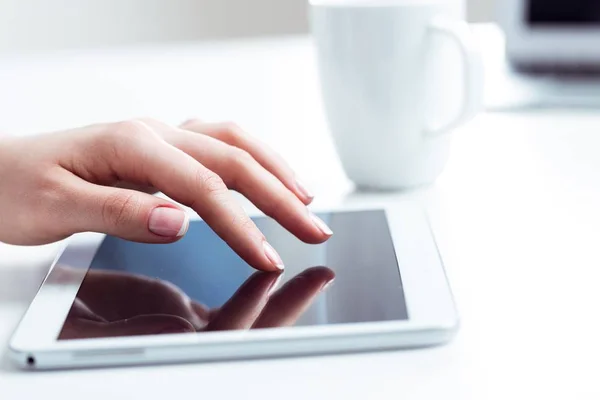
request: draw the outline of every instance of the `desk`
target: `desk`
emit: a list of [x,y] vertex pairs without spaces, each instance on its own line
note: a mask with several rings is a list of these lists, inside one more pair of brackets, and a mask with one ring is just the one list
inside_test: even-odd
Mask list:
[[[462,319],[462,327],[451,345],[422,350],[304,358],[41,373],[25,373],[15,370],[5,358],[0,364],[0,396],[3,400],[41,398],[48,394],[64,400],[120,398],[220,398],[305,399],[314,398],[351,399],[488,399],[560,397],[578,399],[599,398],[600,324],[598,320],[600,272],[600,113],[559,110],[512,114],[483,114],[456,133],[449,165],[434,186],[411,193],[382,195],[354,194],[339,165],[322,114],[311,43],[304,37],[154,48],[145,48],[29,56],[0,60],[0,130],[20,134],[117,119],[150,115],[174,124],[192,115],[210,120],[233,119],[278,149],[316,191],[318,203],[369,197],[413,197],[423,202],[429,211]],[[0,353],[40,282],[57,247],[24,248],[0,246]]]

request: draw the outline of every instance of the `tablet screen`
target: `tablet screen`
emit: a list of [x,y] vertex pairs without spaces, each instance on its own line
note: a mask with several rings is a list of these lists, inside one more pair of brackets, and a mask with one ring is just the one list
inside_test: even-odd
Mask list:
[[128,336],[169,333],[268,328],[398,320],[406,320],[408,316],[400,274],[386,215],[383,210],[318,214],[336,234],[324,244],[310,245],[301,242],[271,219],[262,216],[253,220],[280,254],[286,266],[284,274],[257,272],[246,264],[202,221],[192,221],[186,236],[176,243],[164,245],[135,243],[108,236],[102,242],[79,289],[78,293],[59,335],[59,340],[99,337]]
[[600,24],[600,1],[596,0],[528,0],[528,20],[531,24],[538,25],[591,25]]

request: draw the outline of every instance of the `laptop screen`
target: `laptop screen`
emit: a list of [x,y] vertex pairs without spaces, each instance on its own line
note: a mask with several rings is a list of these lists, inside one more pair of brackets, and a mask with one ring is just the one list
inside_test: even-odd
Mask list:
[[584,25],[596,25],[600,26],[600,0],[528,0],[527,11],[527,19],[529,24],[538,26],[541,25],[575,25],[579,26]]

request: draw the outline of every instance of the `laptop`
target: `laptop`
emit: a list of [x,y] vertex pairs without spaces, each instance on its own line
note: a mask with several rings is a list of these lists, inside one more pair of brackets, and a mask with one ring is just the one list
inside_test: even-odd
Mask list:
[[498,0],[500,26],[504,32],[506,55],[505,61],[501,71],[492,69],[487,92],[487,105],[489,109],[552,107],[583,107],[600,108],[600,0]]

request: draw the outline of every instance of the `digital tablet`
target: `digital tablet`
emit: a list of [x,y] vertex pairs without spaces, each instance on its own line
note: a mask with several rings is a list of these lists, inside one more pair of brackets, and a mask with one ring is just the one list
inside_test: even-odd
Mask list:
[[205,361],[325,354],[420,347],[441,344],[451,339],[457,327],[458,320],[451,292],[427,217],[419,206],[406,202],[380,208],[339,208],[316,213],[334,230],[334,236],[322,245],[309,245],[300,241],[272,220],[259,215],[252,218],[281,256],[286,266],[284,274],[258,272],[244,262],[201,220],[193,220],[185,237],[173,244],[142,244],[96,233],[75,234],[55,262],[10,341],[10,355],[22,368],[41,369]]

